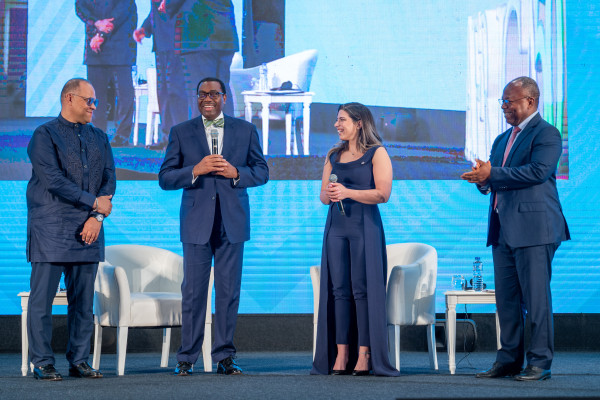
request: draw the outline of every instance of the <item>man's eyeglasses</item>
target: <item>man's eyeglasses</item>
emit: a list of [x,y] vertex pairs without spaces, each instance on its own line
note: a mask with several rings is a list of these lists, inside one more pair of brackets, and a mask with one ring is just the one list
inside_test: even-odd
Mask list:
[[69,93],[69,94],[77,96],[81,98],[86,102],[87,106],[91,106],[92,104],[97,107],[99,100],[95,98],[91,97],[86,97],[73,93]]
[[214,91],[208,92],[204,92],[202,91],[197,94],[197,97],[201,100],[206,99],[204,98],[209,97],[213,100],[217,100],[219,97],[219,96],[224,94],[225,93]]
[[513,100],[502,99],[498,99],[498,101],[501,106],[506,105],[508,106],[509,105],[514,102],[524,99],[528,99],[532,97],[527,96],[525,97]]

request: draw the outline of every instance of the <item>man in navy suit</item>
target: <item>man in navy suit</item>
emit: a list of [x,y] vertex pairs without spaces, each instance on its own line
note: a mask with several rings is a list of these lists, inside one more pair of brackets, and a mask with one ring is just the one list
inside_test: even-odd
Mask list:
[[[197,81],[206,76],[213,76],[224,82],[225,87],[229,88],[230,76],[230,69],[234,54],[239,50],[239,43],[235,21],[234,7],[232,0],[166,0],[163,8],[170,17],[176,19],[175,26],[175,52],[181,56],[184,72],[186,88],[186,94],[193,117],[197,116],[195,105],[195,86]],[[233,102],[223,104],[225,114],[233,115]]]
[[222,109],[227,99],[225,84],[217,78],[204,78],[197,86],[197,103],[201,116],[175,126],[171,130],[164,160],[159,173],[159,184],[163,190],[183,189],[180,217],[180,228],[184,257],[184,279],[182,285],[182,335],[181,346],[178,351],[175,375],[183,376],[190,375],[201,350],[203,341],[206,311],[206,303],[212,258],[214,257],[215,309],[214,325],[215,335],[211,353],[213,361],[218,363],[216,372],[228,375],[242,373],[234,360],[236,351],[233,340],[239,302],[244,244],[250,237],[250,222],[249,201],[246,188],[264,185],[268,180],[268,168],[262,152],[256,127],[246,121],[223,115]]
[[[540,92],[536,82],[529,77],[519,77],[508,83],[504,90],[500,102],[506,121],[513,127],[497,137],[491,149],[490,161],[486,162],[477,159],[473,170],[463,174],[461,178],[475,184],[483,194],[491,193],[487,245],[492,245],[497,308],[501,332],[501,348],[497,353],[496,361],[491,369],[477,374],[478,378],[497,378],[514,375],[517,380],[542,380],[550,378],[554,347],[553,317],[550,286],[552,259],[561,242],[571,238],[557,193],[555,172],[562,150],[562,141],[559,131],[541,118],[538,109]],[[531,319],[531,339],[527,355],[527,367],[521,371],[525,356],[524,331],[526,313]]]
[[157,74],[157,94],[160,114],[161,126],[160,138],[157,144],[147,146],[152,150],[164,150],[167,145],[168,137],[171,127],[188,119],[188,103],[185,94],[185,77],[180,56],[175,53],[175,18],[169,17],[164,8],[167,0],[152,0],[150,13],[140,28],[133,32],[134,39],[140,44],[143,38],[152,36]]
[[115,90],[116,102],[116,111],[115,115],[116,131],[111,143],[112,147],[127,147],[132,130],[134,105],[134,91],[131,70],[136,61],[137,45],[132,36],[137,24],[137,8],[134,0],[75,0],[76,15],[85,23],[86,34],[85,39],[84,62],[87,67],[87,77],[94,87],[99,103],[93,119],[93,124],[105,132],[107,128],[108,87],[111,82]]

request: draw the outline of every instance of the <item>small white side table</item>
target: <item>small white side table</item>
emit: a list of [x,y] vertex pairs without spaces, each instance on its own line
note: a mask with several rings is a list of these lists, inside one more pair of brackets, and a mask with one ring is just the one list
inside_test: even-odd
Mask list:
[[[27,324],[28,304],[30,292],[21,292],[17,295],[21,297],[22,317],[22,325],[21,329],[22,341],[22,363],[21,368],[22,376],[26,376],[28,369],[28,339]],[[68,305],[67,297],[66,292],[62,291],[57,293],[53,301],[53,305]],[[33,370],[33,365],[30,365],[30,369]]]
[[[262,107],[261,111],[262,123],[263,154],[267,156],[268,152],[269,118],[269,106],[273,103],[303,103],[303,133],[302,138],[303,152],[304,156],[309,154],[310,107],[314,93],[310,92],[282,91],[268,91],[264,92],[258,91],[243,91],[245,107],[245,117],[248,122],[251,122],[252,116],[252,103],[260,103]],[[291,134],[292,126],[291,113],[288,111],[285,116],[286,126],[286,155],[291,155],[292,151],[291,147]],[[298,155],[296,140],[294,138],[293,154]]]
[[[447,347],[449,362],[449,369],[451,374],[455,374],[456,367],[455,362],[456,328],[456,306],[459,304],[496,304],[495,291],[491,290],[485,290],[481,292],[467,291],[449,291],[445,292],[446,306],[446,327]],[[497,348],[500,349],[500,329],[498,315],[496,310],[496,324]]]

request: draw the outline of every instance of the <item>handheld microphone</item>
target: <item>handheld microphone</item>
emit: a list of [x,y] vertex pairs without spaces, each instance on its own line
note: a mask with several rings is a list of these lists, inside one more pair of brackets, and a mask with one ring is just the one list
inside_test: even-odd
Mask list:
[[[345,212],[343,204],[341,200],[337,202],[336,201],[337,207],[341,215],[345,215]],[[338,178],[336,174],[331,174],[329,178],[329,181],[332,183],[337,183]]]
[[210,133],[211,140],[212,154],[218,154],[218,130],[214,127],[212,127]]

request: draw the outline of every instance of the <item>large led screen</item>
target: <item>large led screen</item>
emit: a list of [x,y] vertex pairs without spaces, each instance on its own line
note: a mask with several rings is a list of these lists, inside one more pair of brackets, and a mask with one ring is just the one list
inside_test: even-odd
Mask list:
[[[319,263],[326,209],[319,201],[320,179],[326,153],[339,139],[333,125],[338,104],[357,100],[370,108],[393,164],[394,182],[390,201],[380,206],[388,243],[421,242],[434,246],[438,253],[437,312],[444,312],[444,291],[449,290],[451,274],[469,275],[476,255],[484,260],[484,281],[493,288],[491,250],[485,247],[488,199],[459,177],[478,158],[487,160],[494,138],[508,127],[497,104],[505,84],[514,77],[527,75],[539,82],[541,93],[539,112],[563,135],[563,153],[557,166],[558,188],[573,240],[562,245],[555,258],[552,282],[555,312],[596,312],[600,294],[600,273],[597,267],[598,214],[593,201],[600,193],[593,154],[599,145],[596,109],[599,84],[593,73],[598,67],[597,17],[591,7],[598,2],[511,0],[470,0],[458,3],[438,1],[332,1],[234,0],[231,23],[235,25],[238,49],[229,68],[228,102],[233,115],[256,123],[272,179],[265,186],[249,190],[252,218],[252,239],[246,244],[240,313],[311,313],[313,292],[308,268]],[[0,86],[0,210],[3,216],[0,228],[0,315],[21,313],[18,292],[28,290],[29,268],[25,256],[26,226],[25,187],[32,171],[25,150],[35,127],[60,113],[59,92],[69,77],[87,77],[85,25],[72,0],[3,1],[2,79]],[[133,107],[132,129],[125,146],[113,148],[118,180],[113,213],[105,222],[107,244],[144,244],[166,248],[181,254],[179,238],[179,207],[181,192],[162,192],[156,180],[165,150],[155,146],[165,135],[161,112],[152,113],[157,67],[154,38],[148,36],[134,47],[135,63],[131,68],[134,96],[127,100]],[[109,82],[106,112],[108,137],[116,136],[119,100],[114,82]],[[125,0],[136,12],[128,17],[138,30],[153,11],[152,0]],[[181,94],[185,106],[180,122],[196,115],[187,88]],[[209,11],[213,1],[188,1]],[[491,312],[491,306],[476,306],[468,311]],[[572,289],[573,281],[587,283]]]

